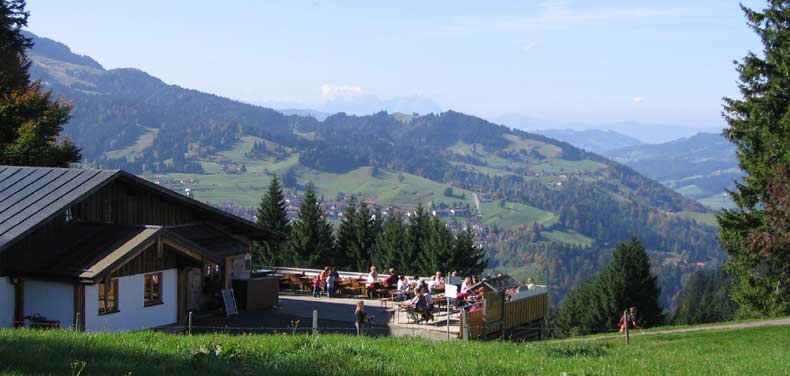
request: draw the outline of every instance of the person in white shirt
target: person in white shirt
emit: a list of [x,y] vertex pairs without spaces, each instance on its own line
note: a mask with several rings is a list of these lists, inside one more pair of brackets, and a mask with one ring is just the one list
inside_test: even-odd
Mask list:
[[534,281],[532,277],[529,277],[527,280],[527,286],[526,286],[528,290],[533,290],[535,287]]
[[375,290],[380,288],[380,281],[377,273],[377,269],[375,266],[371,266],[370,271],[368,275],[366,280],[368,289],[368,296],[372,299]]
[[462,293],[466,294],[468,292],[469,286],[470,288],[472,284],[472,280],[470,277],[466,277],[462,284],[461,283],[460,293]]
[[444,286],[444,279],[441,272],[437,271],[428,284],[428,291],[431,292],[435,289],[438,288],[443,288]]
[[410,285],[408,280],[406,276],[402,275],[398,281],[396,293],[397,295],[400,299],[404,299],[408,298],[408,292],[410,289]]

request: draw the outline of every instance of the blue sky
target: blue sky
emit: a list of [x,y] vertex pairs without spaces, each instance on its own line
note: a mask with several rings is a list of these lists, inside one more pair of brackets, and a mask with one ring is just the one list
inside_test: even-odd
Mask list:
[[[722,126],[720,97],[737,95],[736,75],[732,61],[761,48],[757,37],[747,28],[737,1],[514,1],[510,2],[450,1],[202,1],[94,1],[28,0],[29,31],[66,43],[77,53],[91,55],[107,68],[136,67],[171,83],[246,101],[317,107],[326,100],[366,95],[388,98],[415,95],[431,98],[444,108],[485,116],[519,114],[560,122],[597,123],[632,121],[706,128]],[[744,1],[746,6],[763,7],[763,1]]]

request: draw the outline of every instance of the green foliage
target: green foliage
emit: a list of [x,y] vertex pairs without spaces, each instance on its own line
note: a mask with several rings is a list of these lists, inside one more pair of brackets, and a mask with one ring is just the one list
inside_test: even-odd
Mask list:
[[323,267],[328,264],[333,253],[334,239],[332,226],[321,212],[313,188],[308,188],[301,204],[298,218],[293,222],[290,236],[285,246],[286,250],[287,261],[296,266],[315,268]]
[[333,261],[335,265],[346,270],[352,270],[362,272],[368,270],[373,263],[372,250],[375,242],[381,231],[380,215],[374,217],[366,204],[357,205],[353,199],[352,200],[344,213],[340,226],[337,233],[337,255]]
[[761,328],[658,335],[633,336],[627,348],[622,337],[593,341],[513,343],[500,341],[438,342],[418,338],[376,337],[354,337],[342,335],[242,335],[208,334],[187,336],[153,332],[107,333],[80,333],[71,331],[0,330],[0,362],[3,373],[14,375],[70,375],[75,358],[85,364],[83,375],[161,375],[174,376],[199,374],[222,375],[353,375],[411,376],[429,373],[439,375],[690,375],[786,375],[790,369],[786,348],[790,327]]
[[444,269],[438,270],[456,271],[462,276],[477,275],[481,274],[488,264],[488,259],[483,248],[475,244],[474,235],[469,228],[458,233],[452,242],[451,254],[449,260]]
[[770,1],[762,12],[742,7],[749,25],[760,38],[764,46],[762,57],[750,52],[737,66],[740,82],[741,99],[724,98],[725,115],[729,125],[723,134],[737,146],[740,167],[747,175],[731,196],[737,207],[723,212],[719,217],[722,244],[729,256],[728,269],[740,278],[740,282],[733,292],[733,297],[740,306],[739,316],[784,316],[790,314],[790,247],[787,243],[769,252],[760,246],[762,242],[750,242],[750,237],[772,225],[766,214],[766,205],[772,201],[771,185],[774,176],[781,167],[790,163],[790,119],[787,115],[787,110],[790,106],[790,8],[786,1]]
[[372,250],[373,264],[378,266],[383,270],[387,270],[392,267],[401,272],[406,272],[411,264],[402,264],[400,257],[407,252],[406,233],[407,235],[406,225],[403,218],[400,214],[396,214],[383,223],[381,232],[376,239]]
[[25,0],[1,0],[0,5],[0,93],[9,93],[16,90],[23,90],[29,83],[28,71],[29,65],[24,51],[32,46],[31,40],[22,34],[22,28],[26,26],[29,15],[25,10]]
[[560,335],[610,330],[615,328],[624,310],[634,306],[638,309],[638,322],[644,326],[656,326],[664,322],[664,314],[659,302],[660,291],[650,270],[650,263],[647,253],[639,240],[635,238],[628,242],[620,244],[614,251],[611,263],[597,276],[583,285],[576,291],[568,296],[558,315],[557,324]]
[[32,45],[31,41],[22,35],[21,28],[27,24],[28,13],[24,11],[25,1],[3,0],[0,3],[0,165],[17,165],[63,167],[80,160],[80,150],[66,139],[59,138],[64,124],[69,120],[70,106],[63,101],[50,98],[52,93],[42,90],[40,82],[30,83],[28,73],[29,64],[26,57],[26,49]]
[[678,325],[688,325],[728,321],[734,318],[737,305],[730,296],[731,287],[735,281],[722,270],[714,271],[700,271],[692,275],[686,282],[678,299],[678,307],[671,322]]
[[284,197],[278,178],[274,174],[267,191],[262,198],[257,213],[257,223],[268,229],[272,230],[282,236],[256,243],[254,250],[255,261],[256,265],[265,265],[269,266],[282,265],[285,245],[291,230]]

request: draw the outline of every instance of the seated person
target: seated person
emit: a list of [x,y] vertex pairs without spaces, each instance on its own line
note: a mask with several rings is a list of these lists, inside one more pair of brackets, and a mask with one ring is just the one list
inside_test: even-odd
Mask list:
[[380,289],[381,285],[377,272],[377,268],[375,266],[371,266],[370,271],[366,279],[369,297],[372,298],[375,289]]
[[442,276],[441,272],[437,271],[428,284],[428,288],[429,292],[434,290],[435,289],[440,289],[444,288],[444,284],[445,282],[443,277]]
[[410,301],[410,305],[416,317],[418,322],[432,320],[433,316],[428,301],[429,297],[426,297],[426,290],[418,288],[414,290],[415,297]]
[[397,284],[396,295],[398,297],[403,300],[407,299],[408,297],[408,293],[410,289],[410,285],[408,280],[406,276],[404,275],[405,276],[400,276],[400,278]]
[[395,269],[390,267],[389,271],[389,275],[384,281],[384,287],[388,288],[392,288],[396,286],[399,280],[398,276]]

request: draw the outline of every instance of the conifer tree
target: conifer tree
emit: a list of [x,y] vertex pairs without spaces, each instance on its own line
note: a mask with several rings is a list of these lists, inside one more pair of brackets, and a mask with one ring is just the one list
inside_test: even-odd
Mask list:
[[678,297],[678,307],[672,319],[673,323],[679,325],[689,325],[727,321],[732,320],[738,305],[730,298],[730,291],[733,281],[731,277],[721,270],[715,271],[699,271],[694,273],[686,282]]
[[[350,249],[351,253],[349,255],[353,261],[357,271],[365,271],[369,269],[372,264],[372,260],[371,253],[375,240],[378,235],[380,230],[377,226],[378,222],[372,215],[367,205],[363,203],[358,208],[354,221],[354,227],[355,241]],[[386,267],[381,266],[382,269]]]
[[476,274],[481,274],[487,266],[487,260],[485,250],[474,243],[474,235],[470,229],[466,229],[459,232],[452,241],[451,264],[446,267],[448,271],[457,271],[459,275],[466,276]]
[[[776,180],[782,171],[790,168],[790,118],[787,113],[790,106],[790,3],[785,0],[771,0],[762,12],[742,7],[749,25],[760,38],[764,47],[760,56],[750,52],[737,66],[740,82],[741,99],[724,98],[724,114],[729,126],[723,135],[736,145],[740,168],[747,174],[730,194],[737,208],[723,211],[718,217],[723,247],[729,256],[726,268],[740,279],[733,291],[733,298],[740,305],[738,313],[740,317],[771,316],[784,316],[790,313],[790,225],[777,229],[774,221],[768,213],[773,205],[787,213],[787,206],[774,204],[782,201],[775,196],[782,191],[771,187],[787,186],[787,180]],[[774,239],[785,239],[769,246]]]
[[664,314],[659,302],[660,290],[657,285],[656,277],[650,272],[650,261],[645,249],[637,238],[633,238],[628,242],[619,244],[613,254],[613,260],[601,276],[598,282],[598,294],[601,303],[595,307],[598,315],[595,319],[602,320],[593,323],[605,327],[613,328],[617,324],[624,309],[633,306],[637,307],[639,320],[643,325],[654,326],[664,322]]
[[383,224],[382,229],[374,244],[372,254],[373,260],[373,264],[379,266],[383,269],[393,267],[400,272],[411,274],[416,273],[411,264],[401,264],[400,256],[406,251],[406,227],[402,215],[396,214],[391,217]]
[[265,265],[272,266],[281,265],[285,260],[283,258],[284,247],[290,233],[291,227],[289,222],[285,200],[278,178],[275,174],[270,183],[267,191],[262,198],[258,209],[256,222],[264,227],[272,230],[283,237],[271,239],[257,243],[255,249],[255,261],[256,265]]
[[312,187],[308,187],[300,207],[299,217],[293,222],[290,236],[286,245],[286,253],[290,262],[295,266],[316,268],[324,266],[329,262],[329,258],[333,251],[334,243],[331,225],[322,214]]
[[455,261],[451,252],[451,235],[442,222],[437,217],[429,217],[427,233],[427,238],[420,257],[420,274],[427,275],[432,275],[439,270],[445,274]]
[[337,233],[336,251],[334,258],[333,256],[330,264],[342,270],[348,270],[357,266],[350,256],[352,253],[351,249],[356,241],[356,235],[355,231],[357,211],[357,205],[353,196],[349,202],[347,207],[344,211]]
[[414,265],[415,272],[424,275],[435,272],[430,272],[430,265],[426,269],[425,260],[426,259],[425,252],[426,244],[430,236],[431,218],[420,204],[415,210],[409,221],[407,228],[407,245],[406,252],[402,253],[400,263],[403,265]]
[[39,82],[30,82],[28,71],[30,64],[26,57],[26,49],[32,46],[31,41],[22,35],[21,28],[26,26],[29,14],[25,10],[25,0],[0,0],[0,165],[22,165],[64,167],[81,159],[78,148],[68,140],[60,136],[63,126],[69,119],[71,107],[62,100],[54,100],[51,96],[51,92],[44,90]]
[[583,333],[614,330],[624,310],[632,306],[637,308],[637,318],[642,326],[655,326],[663,323],[665,318],[659,302],[660,291],[656,282],[656,277],[650,272],[650,262],[646,251],[637,238],[633,238],[628,242],[618,245],[613,254],[613,261],[598,275],[584,284],[569,296],[570,300],[566,300],[560,310],[557,323],[562,333]]

